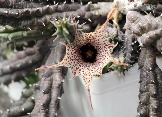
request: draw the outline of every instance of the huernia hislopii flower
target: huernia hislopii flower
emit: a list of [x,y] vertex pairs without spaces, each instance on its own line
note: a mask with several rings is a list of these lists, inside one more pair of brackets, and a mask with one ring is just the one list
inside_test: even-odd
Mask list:
[[66,54],[62,61],[59,63],[55,65],[38,68],[36,70],[47,68],[57,67],[61,66],[70,67],[72,70],[73,78],[75,78],[77,76],[82,76],[86,85],[87,91],[88,89],[89,97],[90,101],[92,109],[93,109],[90,92],[90,84],[94,75],[100,75],[101,77],[103,68],[110,62],[113,62],[114,64],[121,65],[128,65],[124,63],[119,63],[115,62],[111,54],[116,46],[116,45],[111,44],[108,40],[105,33],[105,29],[109,21],[115,10],[114,8],[108,15],[106,22],[102,25],[100,29],[96,30],[95,32],[85,33],[82,32],[82,36],[79,35],[74,26],[75,32],[75,37],[74,41],[70,44],[65,44],[66,48]]

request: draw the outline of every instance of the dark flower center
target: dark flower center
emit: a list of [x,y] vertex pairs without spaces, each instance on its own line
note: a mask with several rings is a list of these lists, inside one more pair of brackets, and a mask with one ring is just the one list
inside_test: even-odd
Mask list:
[[82,57],[82,58],[85,62],[89,62],[92,63],[96,61],[97,51],[94,47],[95,46],[93,46],[89,43],[85,45],[83,45],[80,49],[80,53]]

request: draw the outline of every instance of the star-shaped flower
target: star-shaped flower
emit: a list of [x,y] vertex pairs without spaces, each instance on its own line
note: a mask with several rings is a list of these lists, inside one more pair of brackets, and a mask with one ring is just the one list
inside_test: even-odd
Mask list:
[[[102,27],[94,32],[86,33],[82,33],[82,36],[79,35],[75,28],[75,38],[73,42],[69,45],[70,44],[65,44],[66,48],[66,54],[62,61],[59,63],[55,65],[45,67],[37,68],[36,70],[40,69],[56,67],[62,66],[69,67],[72,69],[73,78],[75,78],[77,76],[82,76],[86,85],[89,95],[90,100],[91,103],[90,89],[90,84],[94,75],[102,75],[102,71],[105,66],[110,62],[112,62],[119,65],[127,65],[124,63],[119,63],[115,62],[111,54],[116,46],[116,45],[111,44],[108,40],[105,33],[105,27],[107,26],[108,22],[114,11],[112,10],[110,14],[108,16],[107,20],[102,26]],[[93,110],[92,103],[91,104],[91,106]]]

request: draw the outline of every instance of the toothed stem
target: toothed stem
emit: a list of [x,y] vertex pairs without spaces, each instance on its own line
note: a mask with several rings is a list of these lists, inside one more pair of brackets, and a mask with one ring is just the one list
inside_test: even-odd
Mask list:
[[[138,108],[138,117],[148,116],[151,117],[161,117],[162,113],[161,112],[161,99],[158,97],[161,96],[161,82],[159,78],[161,78],[159,76],[157,77],[158,74],[161,75],[158,73],[157,75],[157,71],[154,70],[157,68],[156,60],[156,56],[155,53],[154,48],[150,47],[144,47],[140,49],[142,50],[141,51],[138,63],[139,64],[140,74],[140,88],[139,93],[140,91],[139,98],[140,100]],[[158,68],[157,70],[159,71]],[[159,110],[160,108],[160,112]]]
[[28,1],[28,2],[24,0],[0,0],[0,7],[3,8],[11,8],[20,9],[27,8],[31,8],[35,7],[35,8],[43,6],[42,5],[42,4],[31,2]]
[[[46,117],[46,116],[50,117],[54,117],[54,116],[58,115],[59,106],[62,93],[63,93],[63,86],[62,81],[65,73],[63,71],[64,68],[62,67],[58,67],[56,68],[52,68],[43,70],[43,74],[41,78],[40,85],[40,91],[36,98],[37,98],[35,107],[31,113],[32,117],[42,116]],[[63,41],[63,39],[59,39],[59,40],[58,42],[58,40],[55,41],[55,45],[51,48],[51,53],[46,62],[46,65],[50,64],[55,64],[61,61],[61,60],[64,56],[65,52],[65,46],[61,44],[60,45],[60,41],[64,42]],[[53,59],[53,56],[55,56],[55,59]],[[39,98],[40,94],[42,96]],[[59,51],[55,51],[56,49]],[[60,48],[58,49],[56,48]]]
[[[80,6],[80,8],[74,6],[77,6],[75,2],[74,4],[71,5],[71,9],[70,7],[70,4],[69,7],[70,9],[63,8],[67,5],[63,5],[62,4],[61,9],[63,9],[63,13],[59,12],[53,12],[52,14],[48,14],[44,12],[46,14],[41,15],[41,13],[36,13],[36,15],[40,15],[43,17],[33,17],[33,15],[30,15],[32,18],[26,19],[28,18],[18,18],[10,17],[12,16],[7,17],[7,21],[5,16],[1,15],[1,25],[6,26],[4,25],[9,25],[13,27],[17,27],[28,30],[29,28],[33,30],[33,29],[36,30],[44,29],[49,29],[51,28],[50,21],[53,20],[57,19],[61,19],[65,17],[69,17],[72,12],[73,14],[73,16],[80,16],[79,20],[82,20],[87,19],[87,22],[89,22],[88,19],[90,18],[92,22],[95,21],[101,22],[101,20],[97,20],[98,18],[101,19],[101,18],[104,19],[107,15],[108,13],[111,9],[111,7],[109,8],[105,7],[108,5],[109,7],[113,3],[101,3],[89,5],[84,5]],[[20,15],[18,10],[13,12],[16,15]],[[95,5],[96,7],[93,9],[93,8]],[[15,25],[15,21],[17,22]],[[90,9],[91,9],[93,10],[89,10]],[[5,13],[4,10],[3,12]],[[25,16],[27,15],[26,13]],[[45,28],[44,26],[45,24]],[[34,14],[34,11],[33,12]]]
[[49,45],[48,41],[40,41],[32,48],[28,48],[23,51],[18,52],[11,60],[4,61],[1,65],[0,68],[0,83],[3,83],[7,85],[13,80],[19,80],[23,77],[24,77],[34,70],[36,68],[41,65],[42,62],[44,57],[49,50]]
[[13,102],[11,106],[8,110],[8,111],[3,113],[2,116],[3,117],[12,117],[21,116],[25,116],[29,114],[32,110],[34,108],[35,100],[35,95],[37,95],[39,87],[40,86],[33,85],[35,86],[30,87],[32,88],[26,90],[22,95],[20,100]]
[[81,6],[80,4],[72,3],[74,4],[69,4],[53,5],[48,6],[50,5],[48,5],[40,7],[34,8],[17,9],[16,9],[0,8],[0,16],[10,17],[17,18],[24,18],[22,19],[29,17],[27,18],[32,17],[38,17],[43,16],[47,14],[52,14],[56,12],[59,13],[59,12],[68,11],[74,11],[80,8]]

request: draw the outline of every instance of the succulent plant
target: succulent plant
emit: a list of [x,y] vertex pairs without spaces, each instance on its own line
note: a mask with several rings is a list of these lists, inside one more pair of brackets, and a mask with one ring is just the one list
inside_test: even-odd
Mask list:
[[72,43],[73,42],[75,37],[74,24],[70,23],[70,19],[68,18],[65,18],[61,19],[57,21],[51,21],[52,25],[53,23],[56,28],[56,32],[52,35],[54,36],[55,35],[57,35],[56,39],[59,38],[64,38],[68,44]]
[[[110,2],[102,2],[103,0],[93,0],[90,2],[87,0],[77,0],[73,1],[67,0],[66,2],[58,0],[0,0],[0,79],[0,84],[8,85],[13,81],[18,81],[23,80],[26,82],[28,89],[22,95],[20,100],[13,103],[11,107],[7,111],[2,113],[2,117],[18,117],[16,116],[25,117],[57,117],[59,113],[61,96],[64,92],[63,87],[64,78],[67,71],[67,68],[59,66],[59,67],[39,71],[39,82],[32,84],[35,75],[31,75],[37,67],[47,65],[58,64],[63,58],[67,47],[72,47],[77,38],[83,39],[76,43],[79,44],[89,41],[91,45],[98,47],[104,52],[109,52],[106,54],[100,54],[103,52],[99,52],[95,55],[106,55],[109,61],[105,62],[103,61],[108,60],[102,57],[98,60],[103,60],[102,66],[103,70],[99,69],[97,65],[93,68],[94,72],[90,72],[89,67],[77,68],[85,71],[78,72],[76,66],[72,66],[74,75],[75,77],[77,72],[86,77],[84,78],[90,98],[91,101],[89,86],[93,76],[100,77],[101,73],[106,73],[115,70],[123,74],[134,64],[138,62],[140,74],[140,85],[139,96],[138,117],[150,116],[151,117],[161,117],[162,113],[162,94],[161,96],[162,88],[162,82],[161,80],[162,72],[156,63],[156,56],[161,55],[162,53],[162,27],[161,23],[162,19],[161,15],[162,9],[160,0],[122,0],[124,1],[114,0],[114,3]],[[102,25],[105,21],[107,17],[106,25],[101,26],[102,30],[98,29],[94,31],[97,25]],[[15,53],[12,57],[8,57],[9,46],[11,46],[11,51]],[[69,18],[71,14],[75,17],[76,23]],[[89,56],[93,55],[91,51],[82,54]],[[38,43],[30,45],[30,40],[37,42]],[[106,42],[100,45],[96,45],[100,42],[104,40]],[[23,47],[23,43],[27,43],[30,46]],[[85,34],[79,29],[88,30]],[[95,43],[91,42],[92,37],[95,38]],[[126,66],[118,63],[126,63],[130,66]],[[108,24],[111,19],[114,25]],[[65,40],[68,44],[63,45],[59,42],[64,43]],[[68,52],[73,55],[79,55],[75,53]],[[13,48],[11,43],[14,43],[15,48]],[[89,47],[89,44],[85,43],[86,47]],[[110,58],[114,58],[113,61],[109,60]],[[75,61],[79,60],[75,56]],[[29,79],[26,77],[30,74]],[[103,31],[107,36],[103,35]],[[102,35],[105,39],[101,39]],[[18,49],[20,45],[22,49]]]

